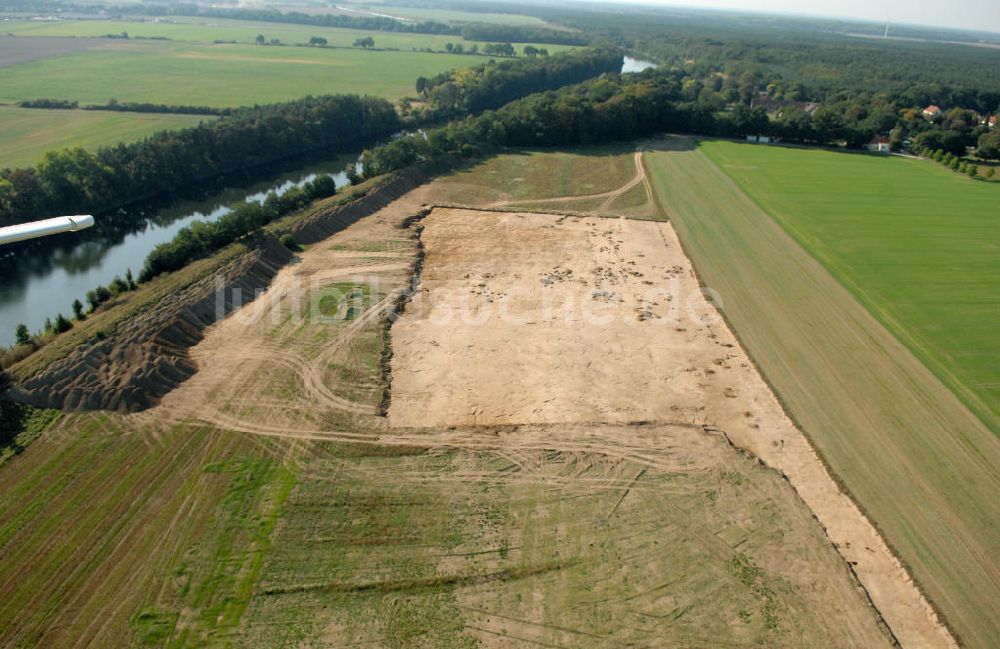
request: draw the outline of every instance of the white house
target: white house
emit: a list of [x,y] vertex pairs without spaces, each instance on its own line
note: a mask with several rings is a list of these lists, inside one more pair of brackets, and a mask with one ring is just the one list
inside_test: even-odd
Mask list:
[[890,144],[888,138],[881,136],[876,136],[867,146],[869,152],[875,153],[886,154],[892,153],[891,152]]

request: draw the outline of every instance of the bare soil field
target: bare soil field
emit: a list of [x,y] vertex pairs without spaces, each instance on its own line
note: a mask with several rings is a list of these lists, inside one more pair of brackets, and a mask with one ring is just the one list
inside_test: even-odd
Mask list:
[[[227,646],[548,647],[671,646],[711,649],[724,646],[827,647],[950,647],[902,570],[849,499],[842,495],[704,295],[670,225],[651,221],[439,208],[420,218],[444,182],[416,189],[383,209],[300,253],[258,298],[210,328],[192,353],[200,371],[151,409],[134,415],[68,414],[0,473],[0,644]],[[573,189],[574,194],[639,204],[650,196],[633,150],[617,152],[620,185]],[[387,329],[388,319],[402,303],[402,315]]]
[[[411,231],[398,227],[429,197],[425,187],[302,254],[300,263],[284,270],[261,298],[211,330],[194,352],[201,370],[153,410],[133,417],[147,426],[166,420],[194,421],[307,445],[295,462],[296,487],[283,504],[283,515],[241,624],[241,636],[251,642],[340,644],[376,638],[391,646],[520,646],[527,642],[563,646],[674,642],[689,646],[718,646],[718,642],[763,642],[771,646],[889,646],[891,639],[851,572],[813,521],[811,512],[777,475],[735,451],[721,431],[699,425],[716,418],[707,404],[730,401],[724,384],[714,394],[694,388],[685,412],[672,412],[666,423],[635,427],[587,413],[583,418],[557,404],[543,418],[454,419],[428,414],[400,418],[409,401],[405,365],[416,342],[407,337],[408,319],[422,311],[422,290],[392,329],[392,401],[388,423],[376,416],[379,345],[369,334],[382,331],[379,316],[406,285],[416,247]],[[327,285],[359,284],[362,278],[381,287],[353,320],[333,324],[295,318]],[[438,209],[426,220],[421,239],[426,253],[422,288],[432,286],[441,234],[483,228],[482,213]],[[622,241],[627,234],[671,233],[667,225],[619,220],[580,219],[575,238],[555,228],[545,242],[566,259],[597,224],[611,229]],[[664,240],[639,243],[625,250],[602,230],[592,236],[607,245],[608,264],[626,254],[659,265]],[[487,270],[500,250],[473,250],[452,268],[463,274]],[[464,349],[441,364],[451,369],[481,360]],[[507,390],[484,383],[477,387],[509,408]],[[499,218],[530,219],[539,227],[556,222],[556,216],[510,214]],[[725,348],[699,359],[721,374]],[[626,400],[620,410],[639,409],[646,396]],[[460,424],[534,422],[493,428]],[[553,291],[568,294],[566,282],[552,280]],[[452,381],[442,380],[440,394],[454,393]],[[731,412],[732,416],[757,422],[760,416]],[[698,565],[698,570],[676,572],[681,565]],[[649,315],[628,311],[634,321]],[[447,404],[431,399],[446,414]]]
[[952,640],[869,522],[835,484],[801,432],[796,429],[712,305],[707,302],[670,224],[626,220],[438,209],[424,221],[425,265],[419,292],[407,314],[393,327],[393,390],[389,421],[396,426],[488,425],[569,422],[621,423],[651,421],[699,425],[723,430],[731,441],[785,472],[872,593],[876,604],[904,646],[953,646]]

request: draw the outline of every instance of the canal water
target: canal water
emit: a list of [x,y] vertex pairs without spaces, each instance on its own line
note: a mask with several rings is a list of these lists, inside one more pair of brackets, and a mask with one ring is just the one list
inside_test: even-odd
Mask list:
[[[227,186],[201,190],[202,195],[129,207],[120,214],[97,216],[98,225],[87,231],[57,235],[47,245],[34,248],[19,248],[0,261],[0,346],[14,343],[16,326],[22,322],[33,332],[42,330],[46,318],[54,318],[60,312],[69,317],[72,313],[71,304],[76,298],[85,303],[86,292],[100,285],[107,285],[116,275],[123,276],[129,268],[137,276],[147,256],[156,245],[170,241],[179,230],[197,220],[212,221],[227,213],[232,205],[242,201],[262,201],[272,190],[281,193],[312,180],[321,174],[333,176],[339,188],[348,184],[344,169],[358,154],[354,153],[324,160],[286,164],[283,169],[260,170],[255,180],[228,181]],[[267,180],[258,180],[264,174],[270,174]]]

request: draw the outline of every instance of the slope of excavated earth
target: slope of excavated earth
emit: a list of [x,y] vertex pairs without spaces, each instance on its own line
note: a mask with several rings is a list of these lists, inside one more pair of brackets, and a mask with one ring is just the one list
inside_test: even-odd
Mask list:
[[[278,270],[293,259],[293,255],[272,236],[265,234],[250,249],[215,271],[120,324],[111,335],[90,340],[14,388],[13,398],[41,407],[71,410],[109,410],[133,412],[148,408],[197,371],[197,364],[187,351],[202,339],[205,329],[255,298],[268,287]],[[420,183],[423,178],[418,172],[388,175],[351,202],[317,210],[292,224],[290,230],[299,243],[310,244],[325,239],[384,207]]]

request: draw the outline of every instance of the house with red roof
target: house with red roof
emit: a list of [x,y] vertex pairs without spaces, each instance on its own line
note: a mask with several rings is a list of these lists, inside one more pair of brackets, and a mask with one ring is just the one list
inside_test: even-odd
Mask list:
[[943,113],[941,108],[935,105],[930,105],[921,112],[924,118],[930,121],[935,121],[938,119],[940,119]]

